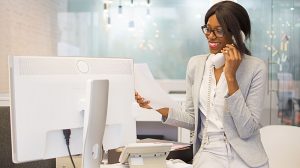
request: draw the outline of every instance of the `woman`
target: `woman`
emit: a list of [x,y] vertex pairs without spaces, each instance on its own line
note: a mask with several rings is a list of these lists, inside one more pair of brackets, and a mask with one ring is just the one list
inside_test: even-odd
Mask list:
[[[193,139],[194,151],[193,167],[202,168],[268,168],[268,159],[261,142],[259,130],[260,126],[260,118],[264,105],[264,98],[267,81],[267,70],[263,61],[257,58],[249,56],[250,52],[246,47],[244,43],[244,38],[249,38],[251,29],[249,16],[246,10],[240,5],[231,1],[222,1],[212,6],[205,15],[205,24],[202,28],[203,32],[206,36],[211,54],[203,56],[195,56],[191,58],[188,64],[186,75],[186,98],[185,111],[170,107],[156,110],[163,115],[164,123],[189,129],[195,132]],[[223,53],[225,60],[225,64],[220,67],[214,67],[212,60],[217,57],[216,53]],[[137,92],[135,97],[140,106],[146,108],[151,108],[149,105],[150,101],[145,101]]]

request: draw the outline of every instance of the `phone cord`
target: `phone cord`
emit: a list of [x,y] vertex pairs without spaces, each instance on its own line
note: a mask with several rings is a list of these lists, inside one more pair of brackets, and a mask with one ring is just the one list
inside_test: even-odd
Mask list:
[[215,66],[211,66],[210,68],[209,66],[209,74],[208,87],[207,104],[207,109],[206,118],[205,120],[203,133],[201,145],[199,151],[201,152],[203,149],[205,144],[206,145],[208,142],[208,137],[207,132],[209,119],[210,109],[211,95],[210,97],[211,93],[211,85],[212,75],[212,71],[214,67]]

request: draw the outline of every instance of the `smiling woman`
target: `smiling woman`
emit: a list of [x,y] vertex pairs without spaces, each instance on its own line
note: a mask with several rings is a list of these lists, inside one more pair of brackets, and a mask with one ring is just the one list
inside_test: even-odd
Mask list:
[[[259,133],[261,116],[263,112],[265,91],[267,84],[267,68],[262,60],[249,56],[250,52],[246,47],[242,39],[241,30],[248,38],[251,29],[250,20],[247,12],[241,5],[231,1],[222,1],[212,6],[207,12],[205,16],[205,24],[202,29],[209,45],[210,53],[206,55],[199,55],[192,57],[189,61],[186,74],[186,94],[185,109],[169,106],[155,110],[162,115],[164,123],[188,129],[194,131],[193,141],[194,153],[193,167],[200,168],[221,168],[225,167],[238,168],[268,168],[268,159],[261,142]],[[151,100],[146,100],[136,92],[136,100],[140,107],[151,109]],[[224,61],[224,65],[219,67],[215,67],[214,60],[220,56]]]

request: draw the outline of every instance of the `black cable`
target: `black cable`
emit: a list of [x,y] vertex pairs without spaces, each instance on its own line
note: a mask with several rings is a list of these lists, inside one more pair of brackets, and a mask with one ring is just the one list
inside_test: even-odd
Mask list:
[[64,129],[63,132],[65,138],[68,151],[69,155],[70,158],[73,166],[75,168],[75,164],[72,157],[70,150],[69,144],[70,140],[69,142],[70,139],[71,131],[70,129]]

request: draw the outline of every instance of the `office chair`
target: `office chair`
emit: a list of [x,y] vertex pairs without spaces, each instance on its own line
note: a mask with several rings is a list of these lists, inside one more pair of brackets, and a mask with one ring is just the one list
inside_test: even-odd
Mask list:
[[300,127],[284,125],[270,125],[264,127],[260,129],[261,137],[262,142],[269,159],[269,162],[270,168],[299,168],[300,166],[300,144],[299,146],[300,140]]

